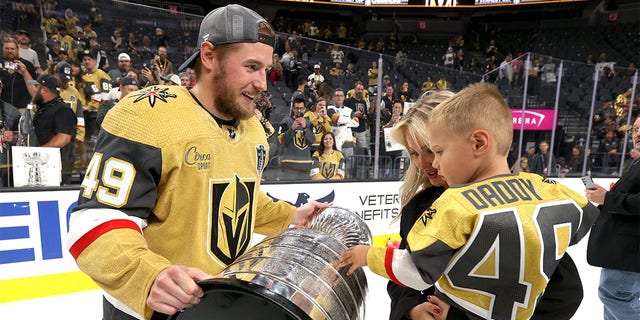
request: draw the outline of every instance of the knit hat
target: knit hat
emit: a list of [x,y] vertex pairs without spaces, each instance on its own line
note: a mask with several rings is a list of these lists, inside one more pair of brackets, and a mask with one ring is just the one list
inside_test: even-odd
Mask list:
[[179,68],[180,72],[194,65],[196,60],[200,54],[200,47],[203,42],[207,41],[215,45],[249,42],[251,43],[260,42],[269,45],[273,47],[275,43],[275,38],[258,32],[260,23],[263,23],[273,30],[270,24],[261,16],[252,10],[237,4],[231,4],[224,7],[217,8],[205,16],[201,23],[198,39],[197,48],[194,54],[185,61]]

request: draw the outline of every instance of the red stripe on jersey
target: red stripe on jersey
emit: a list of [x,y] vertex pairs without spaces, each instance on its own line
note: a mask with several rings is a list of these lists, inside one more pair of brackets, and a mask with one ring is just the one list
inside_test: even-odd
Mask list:
[[130,220],[122,219],[116,219],[101,224],[95,227],[78,239],[71,247],[69,251],[74,258],[77,259],[81,252],[102,235],[110,231],[117,229],[131,229],[141,232],[137,224]]
[[393,270],[392,266],[394,251],[395,249],[392,247],[388,247],[386,248],[385,257],[385,270],[387,274],[389,277],[389,279],[397,284],[404,286],[395,276]]

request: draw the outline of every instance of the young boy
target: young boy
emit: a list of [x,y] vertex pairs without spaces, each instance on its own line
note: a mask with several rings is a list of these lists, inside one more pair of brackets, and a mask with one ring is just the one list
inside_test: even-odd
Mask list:
[[433,166],[450,186],[417,221],[408,235],[409,250],[361,246],[352,247],[340,259],[338,268],[350,265],[348,275],[362,265],[368,265],[372,271],[393,281],[421,291],[435,284],[437,297],[452,305],[464,309],[470,319],[529,319],[553,272],[568,246],[577,243],[588,231],[597,216],[597,209],[583,197],[561,185],[552,183],[535,174],[523,173],[512,175],[507,162],[507,156],[512,139],[512,120],[510,110],[495,87],[485,84],[473,84],[435,108],[428,122],[429,147],[435,154]]

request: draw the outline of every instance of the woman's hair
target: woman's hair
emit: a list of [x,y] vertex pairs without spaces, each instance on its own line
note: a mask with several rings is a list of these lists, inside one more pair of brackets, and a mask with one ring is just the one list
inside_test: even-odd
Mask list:
[[[427,124],[431,111],[439,104],[453,96],[453,92],[445,90],[422,95],[410,109],[406,113],[399,122],[391,131],[391,138],[401,144],[407,149],[409,149],[409,141],[423,141],[427,145]],[[409,166],[402,179],[403,182],[400,188],[400,195],[401,205],[405,205],[419,190],[428,188],[432,185],[422,171],[412,159]],[[420,149],[415,151],[422,152]]]
[[327,132],[322,135],[322,136],[317,150],[320,156],[321,155],[325,152],[324,138],[328,135],[330,135],[332,138],[334,142],[333,149],[334,151],[338,150],[335,148],[335,135],[331,132]]

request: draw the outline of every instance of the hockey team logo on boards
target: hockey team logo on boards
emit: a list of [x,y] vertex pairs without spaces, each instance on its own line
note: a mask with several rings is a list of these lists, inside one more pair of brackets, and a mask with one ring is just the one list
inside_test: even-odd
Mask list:
[[238,176],[234,176],[231,180],[221,181],[213,181],[211,188],[212,192],[211,196],[212,202],[210,234],[210,253],[218,260],[227,266],[248,249],[251,243],[252,227],[254,212],[252,207],[255,185],[255,181],[251,181],[241,180]]
[[133,102],[136,103],[145,99],[149,99],[148,100],[149,105],[153,108],[157,100],[167,103],[167,98],[176,98],[177,96],[176,94],[168,93],[169,88],[160,88],[156,86],[151,86],[145,90],[131,95],[136,98]]

